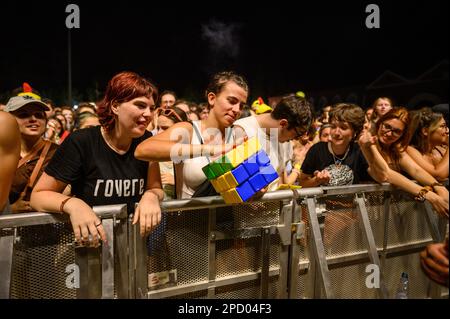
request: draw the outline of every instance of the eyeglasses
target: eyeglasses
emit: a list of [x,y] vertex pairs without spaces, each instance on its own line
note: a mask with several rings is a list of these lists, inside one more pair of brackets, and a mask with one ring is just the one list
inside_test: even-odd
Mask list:
[[404,131],[398,128],[394,128],[388,124],[384,123],[382,123],[382,128],[385,133],[390,132],[391,132],[393,136],[398,137],[400,137],[402,134],[403,132]]
[[28,118],[32,116],[33,116],[37,119],[43,120],[41,119],[46,119],[46,115],[45,112],[39,111],[32,112],[28,112],[24,111],[25,112],[19,112],[14,114],[17,118],[24,119]]
[[162,115],[167,117],[174,116],[179,122],[183,122],[183,121],[179,114],[178,114],[172,109],[168,109],[170,108],[165,109],[159,108],[158,111],[158,115]]

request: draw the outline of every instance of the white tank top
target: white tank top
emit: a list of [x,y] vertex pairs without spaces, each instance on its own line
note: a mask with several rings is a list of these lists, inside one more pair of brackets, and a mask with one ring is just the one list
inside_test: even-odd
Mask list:
[[[183,169],[183,182],[181,192],[181,198],[191,198],[194,193],[199,186],[207,179],[205,175],[201,169],[210,162],[208,158],[204,156],[201,157],[198,157],[184,160]],[[197,135],[195,128],[196,127],[201,135],[201,121],[193,121],[194,130],[192,135],[191,144],[202,144],[202,137]],[[230,138],[231,134],[227,138],[227,143],[231,142]]]

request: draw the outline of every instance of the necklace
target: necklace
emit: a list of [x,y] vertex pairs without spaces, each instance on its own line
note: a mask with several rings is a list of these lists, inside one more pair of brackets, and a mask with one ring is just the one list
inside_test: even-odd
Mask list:
[[328,143],[328,148],[333,157],[334,162],[336,166],[340,166],[347,156],[349,152],[350,148],[350,144],[348,147],[345,153],[342,158],[337,157],[334,153],[331,146],[331,143]]
[[109,141],[109,137],[107,133],[104,129],[105,128],[101,127],[101,132],[104,139],[107,145],[114,151],[120,155],[126,154],[125,153],[129,150],[121,150],[116,147]]

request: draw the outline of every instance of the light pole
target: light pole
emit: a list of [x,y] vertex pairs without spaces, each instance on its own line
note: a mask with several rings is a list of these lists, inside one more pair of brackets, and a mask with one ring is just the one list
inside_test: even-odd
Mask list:
[[68,104],[71,108],[72,106],[72,71],[71,52],[71,30],[72,29],[68,28]]

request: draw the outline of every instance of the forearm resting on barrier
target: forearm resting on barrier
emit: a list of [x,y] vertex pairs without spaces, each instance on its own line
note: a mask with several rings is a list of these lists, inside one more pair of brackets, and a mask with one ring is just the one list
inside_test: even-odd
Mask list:
[[439,215],[448,217],[449,205],[447,201],[443,198],[437,194],[432,191],[427,190],[401,174],[393,170],[389,170],[387,176],[387,182],[415,196],[416,199],[420,198],[419,194],[423,195],[423,199],[428,200]]

